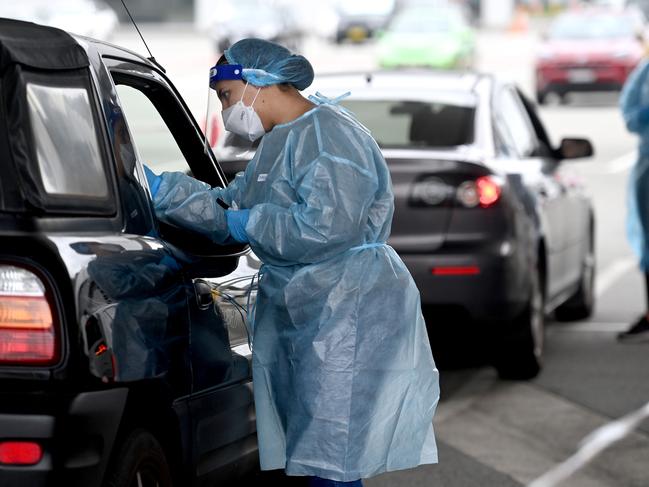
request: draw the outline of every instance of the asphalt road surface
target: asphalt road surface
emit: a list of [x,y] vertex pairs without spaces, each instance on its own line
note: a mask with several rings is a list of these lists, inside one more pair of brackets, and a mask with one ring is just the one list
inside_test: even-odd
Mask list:
[[[533,381],[520,383],[499,381],[491,367],[485,366],[441,372],[442,399],[434,422],[439,443],[440,464],[378,476],[365,482],[368,487],[415,486],[503,487],[525,485],[573,453],[581,439],[595,428],[639,407],[649,400],[649,344],[623,345],[617,343],[614,337],[643,311],[644,301],[641,276],[624,237],[625,193],[629,170],[634,161],[635,139],[625,131],[617,106],[617,95],[595,94],[574,97],[567,106],[543,107],[541,115],[555,143],[563,136],[585,136],[591,138],[597,155],[588,161],[566,163],[566,171],[585,182],[595,204],[597,232],[597,311],[590,321],[570,324],[550,322],[547,330],[545,364],[542,374]],[[209,37],[192,33],[188,27],[143,25],[142,29],[154,54],[168,69],[170,75],[198,118],[203,117],[207,90],[208,68],[216,59]],[[632,487],[649,485],[649,423],[645,423],[637,432],[607,451],[565,484],[574,487]],[[478,68],[515,80],[532,97],[532,61],[539,34],[532,32],[515,34],[483,32],[478,35]],[[375,47],[371,44],[337,47],[310,40],[304,50],[318,72],[372,69],[375,62]],[[130,29],[124,28],[113,41],[142,52],[141,44]]]

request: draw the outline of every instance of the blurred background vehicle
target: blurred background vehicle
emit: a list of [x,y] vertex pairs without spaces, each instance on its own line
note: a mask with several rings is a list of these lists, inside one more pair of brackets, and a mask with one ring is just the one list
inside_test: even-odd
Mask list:
[[339,17],[339,21],[337,29],[336,41],[340,43],[346,40],[357,42],[363,41],[371,37],[382,29],[384,29],[397,8],[397,4],[395,0],[358,0],[352,1],[338,0],[337,5]]
[[330,42],[335,42],[340,18],[333,0],[325,0],[314,2],[304,2],[296,0],[277,0],[282,2],[285,7],[291,9],[298,25],[307,33],[317,38]]
[[625,2],[627,6],[634,6],[639,8],[643,12],[645,16],[649,17],[649,1],[647,0],[626,0],[626,2]]
[[231,45],[241,39],[251,37],[255,37],[280,43],[293,51],[301,51],[305,30],[299,22],[290,3],[259,0],[221,0],[218,5],[218,13],[211,30],[211,34],[217,52],[221,53]]
[[539,50],[535,65],[536,81],[536,98],[539,103],[544,103],[550,94],[557,94],[563,102],[567,93],[575,91],[619,91],[630,73],[644,56],[647,48],[646,20],[639,10],[627,11],[620,11],[612,9],[588,8],[568,12],[561,15],[552,23]]
[[101,0],[57,0],[56,2],[44,0],[23,0],[15,2],[7,1],[0,3],[0,17],[10,18],[18,20],[24,20],[62,29],[73,33],[102,40],[110,40],[119,23],[118,15],[111,7]]
[[474,63],[475,47],[474,33],[460,7],[452,5],[438,7],[430,5],[426,6],[415,5],[403,8],[395,17],[385,32],[381,34],[378,47],[380,66],[388,68],[405,67],[426,67],[446,69],[471,67]]

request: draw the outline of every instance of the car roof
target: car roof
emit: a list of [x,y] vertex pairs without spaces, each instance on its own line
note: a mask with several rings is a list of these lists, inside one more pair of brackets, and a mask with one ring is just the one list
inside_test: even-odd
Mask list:
[[377,98],[400,99],[411,98],[424,100],[429,99],[439,101],[447,100],[462,105],[476,105],[479,95],[476,88],[481,81],[492,76],[469,71],[441,71],[408,69],[396,71],[376,71],[361,73],[324,74],[317,76],[312,88],[328,96],[341,95],[347,91],[351,92],[353,98]]
[[144,56],[128,49],[108,42],[75,34],[69,34],[81,44],[89,43],[99,52],[101,56],[109,56],[118,58],[137,63],[144,64],[154,69],[160,70],[162,66],[157,65]]

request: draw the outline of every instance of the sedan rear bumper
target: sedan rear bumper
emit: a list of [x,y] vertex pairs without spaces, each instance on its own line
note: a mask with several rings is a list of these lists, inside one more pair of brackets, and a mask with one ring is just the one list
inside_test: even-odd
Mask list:
[[566,66],[544,65],[538,67],[536,71],[536,84],[538,92],[546,92],[555,91],[561,93],[572,91],[617,91],[621,89],[628,76],[633,69],[634,65],[613,64],[593,66]]
[[402,259],[410,271],[419,289],[423,306],[427,308],[433,307],[446,307],[461,308],[467,312],[472,319],[480,321],[504,321],[512,319],[524,309],[529,297],[529,266],[524,259],[515,255],[486,254],[401,254]]

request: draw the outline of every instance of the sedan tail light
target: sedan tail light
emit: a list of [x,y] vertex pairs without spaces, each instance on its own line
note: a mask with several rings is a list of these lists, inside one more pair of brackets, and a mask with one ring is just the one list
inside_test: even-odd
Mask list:
[[459,186],[457,193],[457,199],[464,207],[471,208],[479,206],[486,208],[493,206],[500,198],[502,187],[500,183],[494,178],[490,176],[483,176],[474,181],[466,181]]
[[454,184],[437,177],[428,177],[415,183],[412,192],[411,203],[417,206],[450,206],[454,201],[466,208],[473,208],[478,207],[487,208],[493,206],[499,201],[502,191],[502,183],[496,176],[484,176],[463,181],[458,181]]
[[37,365],[53,364],[58,358],[54,318],[51,308],[46,295],[46,288],[42,280],[34,273],[26,269],[14,266],[0,265],[0,364]]

